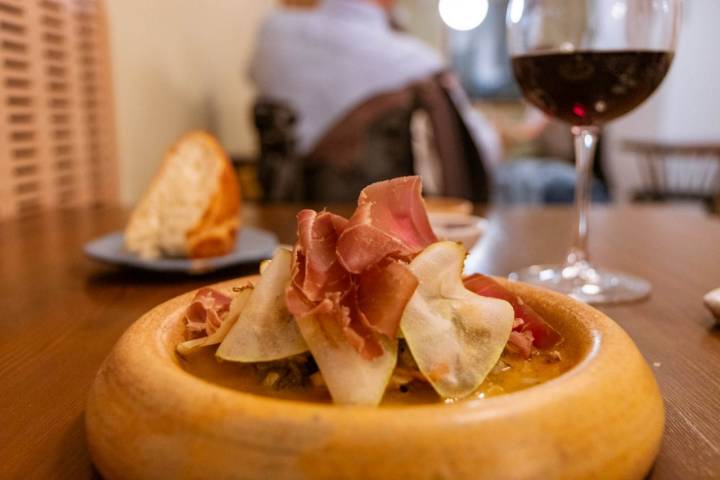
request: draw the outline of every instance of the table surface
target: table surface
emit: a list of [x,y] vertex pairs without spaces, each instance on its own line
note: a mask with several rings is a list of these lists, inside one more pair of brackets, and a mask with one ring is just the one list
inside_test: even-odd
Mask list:
[[[91,262],[82,255],[83,242],[122,227],[128,212],[121,209],[57,211],[38,218],[0,223],[0,457],[0,478],[91,478],[95,476],[85,443],[83,412],[86,396],[97,368],[124,330],[144,312],[169,298],[202,285],[255,271],[256,266],[245,266],[203,277],[178,277],[115,269]],[[637,274],[651,280],[655,289],[650,300],[634,304],[601,308],[628,331],[654,370],[665,400],[667,420],[662,448],[651,479],[720,478],[720,331],[702,304],[703,293],[720,285],[720,220],[689,209],[665,207],[614,207],[593,210],[590,248],[597,263]],[[571,236],[572,212],[564,208],[494,210],[488,213],[492,220],[489,232],[468,257],[470,270],[502,275],[528,264],[560,261]],[[296,206],[248,207],[244,211],[245,222],[275,231],[283,242],[294,241]],[[348,206],[332,209],[347,215]]]

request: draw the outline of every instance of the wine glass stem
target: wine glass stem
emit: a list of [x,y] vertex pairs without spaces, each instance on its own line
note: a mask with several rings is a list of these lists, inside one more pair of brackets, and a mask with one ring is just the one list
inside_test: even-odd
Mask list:
[[573,130],[576,162],[576,178],[575,203],[577,222],[577,233],[573,244],[567,256],[566,263],[569,267],[587,263],[589,259],[587,248],[589,229],[589,221],[588,217],[591,197],[592,168],[599,135],[599,128],[592,126],[573,126]]

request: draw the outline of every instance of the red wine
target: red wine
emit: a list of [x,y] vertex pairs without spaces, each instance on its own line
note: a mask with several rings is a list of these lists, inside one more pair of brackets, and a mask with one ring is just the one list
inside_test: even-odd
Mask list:
[[650,96],[663,80],[672,62],[673,53],[662,51],[580,51],[564,53],[533,54],[514,57],[512,61],[514,73],[526,99],[549,115],[556,117],[573,125],[598,125],[614,119],[634,109]]

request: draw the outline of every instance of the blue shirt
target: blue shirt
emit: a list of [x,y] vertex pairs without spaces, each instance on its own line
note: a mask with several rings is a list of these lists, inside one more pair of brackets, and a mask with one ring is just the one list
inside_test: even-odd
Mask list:
[[398,89],[445,69],[443,62],[435,50],[410,36],[391,29],[386,15],[381,7],[364,0],[328,0],[318,8],[308,11],[283,10],[271,15],[260,30],[250,70],[250,74],[261,96],[288,103],[298,114],[298,149],[301,154],[309,152],[324,133],[354,107],[379,94]]

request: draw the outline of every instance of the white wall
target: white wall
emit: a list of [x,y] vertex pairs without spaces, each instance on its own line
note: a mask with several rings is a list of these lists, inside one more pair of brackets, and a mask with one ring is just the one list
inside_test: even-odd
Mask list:
[[396,9],[396,14],[402,26],[411,34],[424,41],[431,46],[435,48],[444,55],[447,53],[445,48],[446,40],[446,28],[439,15],[438,10],[438,0],[397,0]]
[[254,153],[254,140],[249,113],[253,92],[243,72],[252,49],[254,36],[261,19],[272,7],[273,0],[107,0],[116,107],[122,200],[128,204],[134,202],[145,188],[164,152],[182,133],[195,128],[209,129],[218,135],[225,148],[235,153],[250,154]]
[[720,17],[720,0],[686,0],[680,40],[674,63],[668,76],[656,94],[635,112],[611,124],[607,129],[607,139],[605,155],[621,199],[626,198],[637,183],[637,170],[632,158],[622,152],[619,145],[623,139],[648,139],[668,141],[707,141],[720,142],[720,53],[717,48],[720,43],[720,29],[717,22]]

